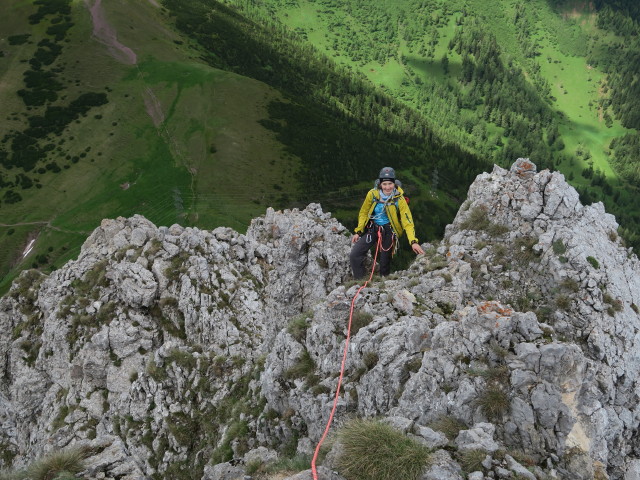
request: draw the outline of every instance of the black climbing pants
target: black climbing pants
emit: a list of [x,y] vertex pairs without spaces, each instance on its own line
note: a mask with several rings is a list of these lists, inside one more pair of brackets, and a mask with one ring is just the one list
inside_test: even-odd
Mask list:
[[378,229],[382,235],[382,244],[378,254],[378,258],[380,265],[380,275],[385,276],[390,273],[391,259],[393,254],[395,237],[390,225],[388,224],[383,226],[374,225],[366,229],[357,242],[352,247],[350,255],[350,261],[354,279],[360,279],[365,277],[366,273],[364,265],[364,260],[368,252],[378,241]]

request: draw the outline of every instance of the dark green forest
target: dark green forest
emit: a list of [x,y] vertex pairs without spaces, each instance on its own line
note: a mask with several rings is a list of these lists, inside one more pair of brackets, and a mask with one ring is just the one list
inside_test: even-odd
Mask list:
[[[0,164],[10,170],[16,167],[24,172],[18,173],[13,181],[0,172],[0,187],[3,191],[0,203],[6,205],[17,203],[23,198],[19,192],[34,186],[38,188],[42,187],[32,173],[61,172],[60,162],[64,168],[69,168],[72,163],[77,163],[80,158],[70,156],[62,157],[62,161],[48,160],[49,153],[55,151],[59,153],[63,151],[61,144],[55,140],[71,123],[87,113],[93,107],[102,105],[108,102],[106,93],[86,92],[69,101],[64,97],[64,104],[53,105],[59,98],[59,93],[65,90],[63,83],[59,78],[61,69],[52,66],[63,50],[62,46],[68,30],[73,27],[69,0],[37,0],[33,3],[38,6],[37,11],[29,17],[29,24],[34,25],[41,23],[46,16],[52,16],[51,26],[46,29],[46,37],[39,41],[35,53],[28,61],[29,67],[23,74],[24,87],[16,91],[30,114],[27,120],[28,126],[21,130],[12,130],[4,134],[0,142]],[[20,45],[29,41],[30,33],[7,37],[9,45]],[[9,115],[17,118],[17,112]]]
[[[414,215],[425,224],[425,234],[431,238],[441,235],[474,176],[490,167],[489,163],[452,143],[444,143],[434,136],[427,122],[419,113],[397,101],[361,78],[340,67],[289,31],[274,23],[261,24],[245,19],[234,10],[215,1],[200,1],[167,0],[164,4],[175,17],[177,27],[197,39],[203,49],[202,59],[218,68],[229,69],[275,86],[287,95],[287,101],[273,103],[270,107],[270,120],[264,124],[274,131],[291,152],[301,158],[304,166],[299,176],[305,191],[327,190],[326,196],[321,196],[322,203],[332,210],[346,205],[355,209],[363,191],[348,188],[376,174],[381,165],[392,164],[399,169],[407,169],[428,185],[436,178],[440,189],[446,191],[451,200],[446,202],[431,200],[427,194],[414,206]],[[285,203],[302,205],[319,199],[315,192],[313,197],[302,194],[297,198],[284,197]],[[350,226],[356,219],[353,215],[344,222]]]
[[[559,63],[551,58],[542,25],[546,21],[535,2],[517,1],[505,19],[514,32],[515,45],[501,43],[493,29],[486,2],[474,4],[433,0],[406,0],[392,10],[371,2],[355,2],[276,0],[267,3],[254,0],[227,0],[231,5],[254,22],[254,32],[289,58],[297,58],[295,51],[305,52],[314,71],[302,73],[312,86],[305,87],[329,106],[336,105],[333,114],[343,111],[364,121],[366,127],[377,126],[383,131],[425,140],[455,147],[462,155],[456,167],[447,166],[450,157],[441,158],[437,166],[443,177],[465,186],[478,171],[475,167],[493,163],[508,167],[518,157],[529,157],[540,167],[563,171],[579,192],[584,204],[601,201],[619,220],[623,237],[636,248],[640,246],[640,206],[637,147],[637,132],[627,133],[602,146],[603,154],[581,146],[568,150],[562,131],[568,130],[570,124],[564,112],[558,109],[549,78],[544,73],[543,63]],[[588,105],[602,112],[603,127],[610,129],[614,120],[633,132],[640,127],[640,46],[638,38],[638,4],[630,0],[592,2],[548,1],[555,15],[564,19],[565,24],[545,32],[552,46],[570,57],[583,56],[589,63],[606,73],[599,100]],[[290,9],[313,4],[329,32],[328,51],[351,62],[350,67],[339,66],[340,77],[326,76],[322,68],[328,61],[310,46],[309,35],[317,27],[288,29],[274,19],[288,17]],[[376,108],[381,98],[366,82],[361,87],[362,71],[357,68],[372,63],[398,62],[404,70],[405,78],[398,94],[385,87],[373,89],[392,97],[389,109]],[[261,56],[248,55],[245,63],[235,62],[243,73],[271,82],[275,81],[292,92],[305,81],[287,77],[276,80],[260,69],[273,73],[270,53],[261,50]],[[585,30],[564,12],[581,8],[596,19],[597,33]],[[446,49],[438,49],[447,26],[455,25],[455,32],[446,43]],[[618,178],[609,178],[600,166],[602,160],[615,170]],[[418,66],[415,56],[423,59],[432,74],[426,76]],[[398,118],[394,113],[402,110],[393,99],[410,108]],[[413,157],[421,167],[426,164],[419,154]],[[445,119],[439,124],[428,120],[438,116]]]

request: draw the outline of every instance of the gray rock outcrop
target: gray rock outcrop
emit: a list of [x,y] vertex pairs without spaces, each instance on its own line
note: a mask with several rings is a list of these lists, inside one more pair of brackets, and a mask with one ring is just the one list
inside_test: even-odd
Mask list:
[[[77,444],[101,446],[87,461],[87,478],[176,478],[187,467],[192,478],[215,479],[249,477],[248,469],[299,454],[311,456],[330,416],[343,358],[351,303],[361,286],[348,281],[349,232],[314,203],[303,210],[268,211],[242,235],[226,227],[208,231],[177,226],[157,227],[140,216],[105,221],[86,241],[78,258],[47,277],[33,270],[22,274],[0,303],[0,435],[4,466],[20,467],[47,452]],[[498,478],[632,479],[638,477],[639,384],[640,262],[617,234],[618,225],[599,203],[585,207],[559,172],[538,171],[530,161],[521,158],[508,170],[500,168],[479,175],[441,243],[426,248],[407,270],[369,283],[356,298],[343,379],[333,430],[354,417],[383,418],[395,428],[433,450],[431,465],[426,465],[421,479]],[[325,478],[341,478],[329,455],[320,470]],[[288,478],[311,478],[309,470]]]

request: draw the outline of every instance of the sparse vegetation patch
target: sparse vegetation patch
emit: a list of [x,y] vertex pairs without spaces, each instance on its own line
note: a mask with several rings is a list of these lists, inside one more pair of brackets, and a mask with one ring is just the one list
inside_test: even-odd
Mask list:
[[344,449],[337,462],[339,472],[347,478],[354,480],[396,480],[400,478],[407,480],[417,480],[422,471],[429,463],[429,451],[426,447],[404,435],[388,425],[376,420],[353,420],[345,425],[339,432],[339,437]]

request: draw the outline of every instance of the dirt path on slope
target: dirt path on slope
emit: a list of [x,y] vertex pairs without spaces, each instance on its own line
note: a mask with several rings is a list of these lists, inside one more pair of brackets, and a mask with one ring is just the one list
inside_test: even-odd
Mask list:
[[85,4],[91,13],[93,24],[93,34],[96,39],[105,45],[112,56],[119,61],[126,64],[133,65],[137,64],[137,56],[133,50],[119,42],[115,31],[107,22],[104,11],[101,4],[101,0],[93,0],[93,4],[91,4],[92,0],[85,0]]
[[[124,45],[118,41],[115,29],[108,22],[102,4],[102,0],[84,0],[85,5],[89,10],[91,14],[93,25],[93,35],[98,41],[106,46],[110,55],[124,64],[137,66],[137,55],[132,49]],[[149,86],[145,86],[142,95],[146,111],[161,137],[163,137],[173,152],[182,162],[191,174],[191,189],[194,193],[194,171],[190,168],[190,164],[180,151],[177,143],[164,124],[165,116],[161,103],[153,91]],[[155,0],[148,0],[154,7],[160,7],[160,4]]]

